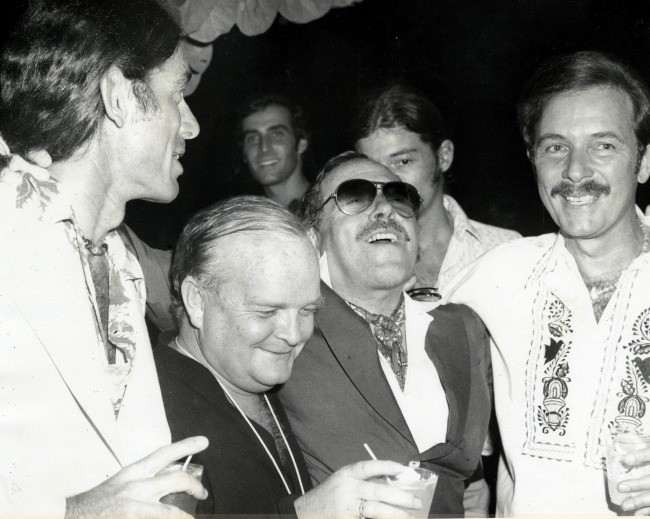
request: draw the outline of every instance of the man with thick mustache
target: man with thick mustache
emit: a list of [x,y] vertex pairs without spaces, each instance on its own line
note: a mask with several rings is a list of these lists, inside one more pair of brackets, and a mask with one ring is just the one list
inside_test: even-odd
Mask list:
[[[646,86],[635,72],[615,58],[595,52],[581,52],[549,60],[538,69],[524,90],[518,106],[519,122],[534,170],[542,202],[560,229],[557,233],[517,240],[491,250],[461,274],[449,291],[451,300],[471,305],[486,323],[493,340],[495,406],[503,445],[497,488],[497,513],[503,515],[538,514],[573,514],[594,515],[650,512],[650,480],[632,476],[617,487],[620,492],[643,491],[630,494],[618,508],[608,498],[604,459],[607,440],[619,433],[650,434],[650,416],[645,413],[650,396],[650,283],[649,220],[635,205],[636,184],[646,182],[650,174],[650,103]],[[632,467],[650,461],[649,448],[629,455],[625,462]]]
[[[443,305],[428,313],[404,293],[403,286],[413,273],[417,255],[417,213],[422,201],[414,187],[403,182],[387,168],[356,152],[347,152],[328,161],[303,200],[302,213],[318,241],[321,254],[321,292],[325,303],[316,315],[314,334],[295,363],[292,375],[279,392],[314,482],[319,483],[342,466],[369,458],[363,446],[366,442],[378,458],[402,462],[416,461],[440,475],[430,515],[462,516],[465,481],[478,466],[490,414],[488,338],[483,324],[469,308],[461,305]],[[359,515],[364,516],[362,502]]]

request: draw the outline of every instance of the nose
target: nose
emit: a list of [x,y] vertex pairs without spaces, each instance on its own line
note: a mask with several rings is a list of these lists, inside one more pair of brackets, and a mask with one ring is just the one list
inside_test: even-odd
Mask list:
[[395,216],[395,212],[393,207],[384,196],[383,192],[380,187],[373,202],[370,217],[372,219],[393,219]]
[[267,151],[270,146],[269,145],[269,138],[271,138],[267,135],[265,134],[261,136],[260,143],[260,148],[263,154]]
[[294,347],[298,345],[302,342],[303,336],[301,329],[300,318],[297,311],[288,311],[288,310],[281,313],[277,329],[276,330],[276,336],[286,342],[289,346]]
[[200,128],[199,124],[191,110],[184,99],[180,106],[181,124],[180,129],[180,133],[183,139],[187,140],[195,138],[200,134]]
[[578,148],[576,148],[571,150],[567,157],[567,161],[565,169],[563,173],[563,177],[568,179],[575,183],[578,183],[585,178],[591,176],[593,173],[587,164],[588,157],[584,151]]

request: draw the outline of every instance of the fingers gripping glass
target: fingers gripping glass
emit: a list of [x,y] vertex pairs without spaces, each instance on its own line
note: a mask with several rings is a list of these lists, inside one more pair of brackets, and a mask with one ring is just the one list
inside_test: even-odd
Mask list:
[[421,199],[416,189],[410,184],[396,181],[386,182],[377,182],[364,179],[352,179],[343,182],[337,187],[336,191],[321,204],[319,211],[333,198],[337,206],[344,214],[351,215],[359,214],[372,205],[375,199],[380,192],[397,213],[406,218],[410,218],[415,216],[421,204]]

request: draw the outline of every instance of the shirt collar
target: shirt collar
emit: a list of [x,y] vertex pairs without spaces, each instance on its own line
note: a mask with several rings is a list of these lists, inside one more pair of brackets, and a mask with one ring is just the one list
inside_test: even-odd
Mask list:
[[332,288],[328,265],[326,252],[323,252],[319,259],[320,277],[323,282],[330,288]]
[[450,215],[452,217],[454,229],[454,233],[459,233],[466,232],[472,236],[480,242],[482,241],[478,232],[457,201],[450,196],[445,194],[443,197],[443,205]]
[[29,211],[34,213],[37,218],[44,222],[51,223],[56,223],[68,220],[74,221],[74,213],[69,199],[65,194],[59,181],[51,177],[46,181],[38,180],[29,174],[24,174],[21,183],[17,188],[18,191],[16,203],[18,208]]
[[[22,181],[18,187],[17,206],[34,213],[35,217],[46,223],[70,222],[76,233],[80,233],[71,203],[60,182],[52,177],[44,181],[38,180],[29,174],[24,174]],[[127,252],[126,247],[116,231],[112,230],[106,235],[105,242],[110,252],[113,263],[117,265],[126,279],[135,280],[140,280],[144,278],[140,264],[132,254]]]
[[[545,251],[533,270],[532,274],[528,279],[526,285],[539,281],[543,277],[549,276],[556,271],[558,266],[562,265],[580,275],[574,258],[566,247],[565,241],[561,233],[557,232],[556,237],[551,247]],[[639,256],[633,260],[628,268],[645,268],[650,267],[650,252]],[[644,225],[650,226],[650,217],[646,217],[639,207],[636,205],[636,214]]]

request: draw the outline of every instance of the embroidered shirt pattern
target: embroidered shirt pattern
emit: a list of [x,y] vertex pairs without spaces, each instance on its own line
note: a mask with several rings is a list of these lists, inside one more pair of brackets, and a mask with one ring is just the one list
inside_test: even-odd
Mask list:
[[[527,368],[530,383],[527,414],[528,436],[524,449],[531,454],[555,457],[567,455],[573,450],[573,442],[565,437],[570,417],[570,407],[567,403],[570,387],[569,355],[573,342],[572,314],[562,301],[552,293],[542,290],[538,295],[534,311],[535,331]],[[551,450],[557,452],[550,454]]]
[[650,307],[641,312],[632,325],[632,339],[622,347],[626,351],[625,362],[625,373],[620,382],[620,391],[615,395],[620,398],[617,405],[618,415],[608,423],[610,434],[614,435],[621,432],[643,433],[641,420],[646,414],[646,404],[650,399],[647,395],[650,393]]
[[[546,257],[540,261],[539,269],[531,278],[538,280],[529,283],[527,289],[535,291],[530,352],[526,368],[526,438],[522,450],[523,454],[566,461],[574,461],[596,469],[604,467],[605,443],[607,437],[622,431],[645,433],[649,428],[644,419],[650,397],[650,309],[644,298],[632,297],[639,282],[637,269],[630,268],[622,275],[617,288],[600,321],[594,328],[585,320],[588,312],[592,312],[588,295],[579,293],[575,286],[569,289],[551,281],[556,272],[563,272],[562,259]],[[586,373],[596,390],[588,400],[582,388],[586,382]],[[581,383],[571,374],[576,366],[582,367]],[[580,406],[580,421],[573,418],[576,405]],[[579,366],[587,361],[585,355],[590,355],[591,368]],[[576,311],[582,317],[574,323]],[[574,394],[579,389],[580,399]]]

